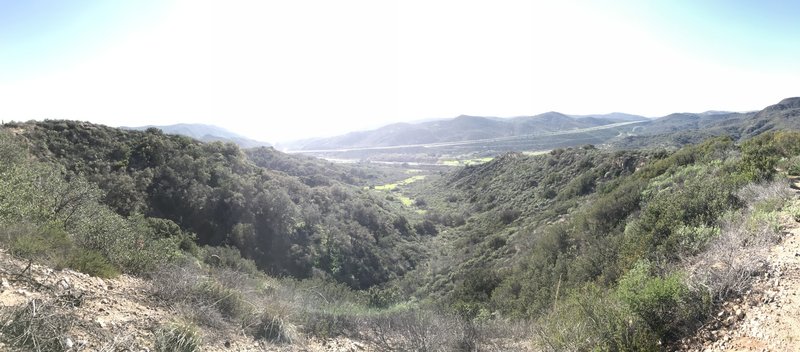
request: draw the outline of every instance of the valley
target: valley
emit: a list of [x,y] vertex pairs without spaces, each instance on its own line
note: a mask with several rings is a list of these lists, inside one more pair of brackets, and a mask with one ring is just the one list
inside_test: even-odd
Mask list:
[[800,127],[799,2],[645,1],[334,1],[40,0],[0,2],[0,352],[687,352],[800,351]]
[[[748,299],[780,258],[783,273],[795,262],[769,254],[784,238],[800,218],[800,203],[788,180],[800,174],[800,98],[789,98],[755,113],[672,114],[658,119],[615,122],[599,117],[573,117],[552,112],[535,118],[560,128],[541,127],[537,134],[392,145],[366,144],[361,137],[349,147],[284,153],[270,147],[245,148],[219,141],[205,142],[155,129],[124,130],[86,122],[55,120],[4,123],[0,134],[0,261],[4,262],[0,346],[19,351],[90,351],[121,347],[138,350],[384,350],[388,351],[493,350],[553,351],[690,349],[708,343],[703,334],[734,301]],[[495,131],[508,132],[506,121],[460,117],[457,124],[498,126]],[[435,121],[437,128],[451,128],[447,121]],[[521,119],[510,126],[534,126]],[[450,134],[457,137],[476,136],[471,132]],[[350,160],[335,163],[318,157]]]

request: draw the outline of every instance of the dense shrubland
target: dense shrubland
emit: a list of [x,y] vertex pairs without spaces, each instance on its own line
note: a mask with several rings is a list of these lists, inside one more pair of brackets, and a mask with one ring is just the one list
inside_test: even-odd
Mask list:
[[[430,187],[429,204],[442,204],[432,208],[471,214],[465,225],[452,227],[441,226],[451,239],[447,243],[451,256],[438,256],[416,275],[407,275],[404,285],[419,288],[418,294],[434,296],[464,316],[478,318],[498,315],[539,321],[541,347],[558,350],[580,350],[600,345],[613,350],[652,350],[693,330],[709,316],[712,306],[728,296],[741,293],[751,275],[762,268],[755,249],[778,238],[778,213],[789,198],[786,181],[774,180],[776,169],[789,169],[796,164],[800,133],[780,132],[761,135],[736,146],[730,138],[720,137],[673,152],[597,152],[590,148],[557,150],[546,156],[528,157],[512,154],[481,166],[469,167],[443,181],[454,187]],[[509,209],[517,212],[510,221],[504,219]],[[454,205],[447,199],[465,199],[463,204]]]
[[233,144],[201,143],[183,136],[165,135],[155,128],[144,131],[126,131],[85,123],[66,121],[46,121],[26,124],[8,124],[7,128],[18,128],[21,140],[35,158],[61,170],[62,178],[96,185],[96,198],[120,216],[164,219],[179,225],[175,228],[195,237],[198,244],[216,246],[225,245],[238,248],[244,256],[255,260],[259,268],[273,275],[286,275],[301,278],[318,274],[330,276],[355,288],[367,288],[399,276],[416,265],[423,255],[416,245],[419,239],[408,216],[391,207],[386,201],[360,188],[336,180],[355,182],[356,176],[347,177],[341,168],[325,162],[306,167],[308,159],[276,158],[272,150],[258,149],[248,152],[258,163],[278,168],[279,171],[257,167]]
[[[102,202],[102,190],[79,175],[74,175],[68,180],[62,166],[30,160],[25,150],[18,145],[10,143],[13,137],[3,134],[0,149],[4,149],[4,160],[0,161],[0,223],[3,227],[2,241],[14,253],[23,257],[39,259],[58,267],[70,267],[103,277],[114,276],[120,271],[140,274],[151,271],[180,252],[179,245],[188,235],[168,220],[137,216],[125,217],[116,213]],[[164,226],[173,231],[164,234]]]
[[750,278],[764,267],[760,250],[779,238],[781,212],[800,218],[797,205],[786,207],[789,194],[781,172],[800,172],[800,132],[765,133],[737,145],[731,138],[719,137],[674,151],[603,151],[590,146],[557,150],[537,156],[510,153],[484,164],[461,168],[452,173],[403,186],[417,213],[362,185],[387,176],[364,169],[354,176],[341,166],[283,155],[269,149],[242,151],[232,144],[203,143],[150,130],[138,133],[65,120],[5,125],[0,140],[0,243],[15,255],[104,277],[127,273],[151,277],[153,295],[177,308],[182,320],[159,328],[157,336],[164,346],[199,345],[197,327],[220,329],[233,326],[253,337],[288,344],[304,336],[357,336],[387,350],[472,350],[501,338],[513,340],[533,336],[537,347],[548,350],[658,350],[701,325],[718,302],[746,290]]
[[391,175],[367,164],[338,164],[299,154],[291,155],[280,152],[270,147],[261,147],[259,148],[245,149],[244,151],[248,158],[257,166],[270,170],[279,171],[298,178],[304,183],[312,187],[323,185],[331,185],[333,180],[352,185],[361,186],[383,183]]

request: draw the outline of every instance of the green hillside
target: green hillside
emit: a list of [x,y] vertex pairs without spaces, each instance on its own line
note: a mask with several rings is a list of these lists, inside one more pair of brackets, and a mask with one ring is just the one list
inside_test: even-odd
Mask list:
[[[65,178],[79,177],[97,185],[102,192],[102,202],[122,216],[142,216],[170,220],[185,231],[195,234],[198,244],[217,246],[225,245],[240,249],[244,257],[255,260],[260,268],[273,275],[289,275],[300,278],[309,277],[316,271],[328,274],[356,288],[365,288],[398,276],[415,266],[422,256],[415,243],[419,242],[407,215],[393,210],[389,204],[360,188],[333,179],[319,184],[277,171],[258,167],[234,144],[202,143],[183,136],[162,134],[161,130],[129,131],[72,121],[46,121],[23,124],[7,124],[4,129],[12,129],[36,159],[65,168]],[[328,179],[327,174],[317,178]]]

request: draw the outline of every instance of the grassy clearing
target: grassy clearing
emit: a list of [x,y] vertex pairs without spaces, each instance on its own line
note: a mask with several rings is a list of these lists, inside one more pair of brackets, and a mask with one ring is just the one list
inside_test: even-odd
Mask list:
[[399,195],[399,193],[396,197],[403,205],[409,207],[413,205],[414,202],[415,201],[410,198],[403,195]]
[[[426,178],[426,175],[415,175],[410,177],[396,183],[392,183],[373,187],[374,190],[392,192],[392,198],[400,202],[403,206],[408,207],[414,206],[415,200],[399,192],[399,187],[402,186],[408,185]],[[408,170],[411,171],[421,171],[419,170]]]
[[406,185],[425,179],[426,175],[417,175],[410,177],[396,183],[391,183],[383,185],[375,186],[374,189],[384,191],[390,191],[394,190],[400,186]]

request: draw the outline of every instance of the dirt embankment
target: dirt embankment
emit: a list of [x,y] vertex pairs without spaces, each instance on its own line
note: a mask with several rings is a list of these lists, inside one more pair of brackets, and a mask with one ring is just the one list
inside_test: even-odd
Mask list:
[[[103,279],[70,270],[58,270],[16,259],[0,249],[0,314],[3,318],[0,324],[22,323],[16,331],[17,336],[1,336],[3,341],[13,338],[30,347],[21,350],[65,350],[69,352],[98,351],[154,351],[159,329],[175,321],[178,315],[175,310],[154,298],[151,293],[150,282],[144,279],[123,275],[115,279]],[[200,332],[202,339],[201,351],[361,351],[365,349],[364,343],[342,338],[324,340],[308,339],[289,345],[275,344],[264,341],[258,341],[240,332],[203,328]],[[0,342],[0,351],[16,351],[14,347],[5,342]]]

